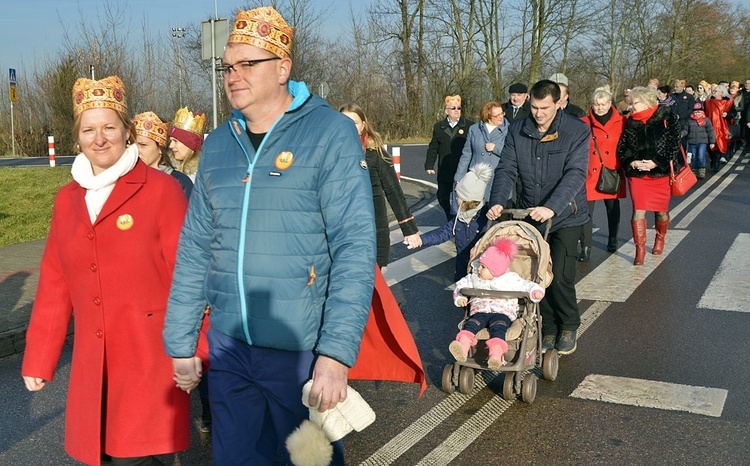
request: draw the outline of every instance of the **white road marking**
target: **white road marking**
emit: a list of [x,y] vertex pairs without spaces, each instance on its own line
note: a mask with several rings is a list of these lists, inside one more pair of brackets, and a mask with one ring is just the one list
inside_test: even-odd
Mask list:
[[740,312],[750,312],[750,282],[747,278],[747,272],[750,268],[750,256],[748,252],[750,248],[750,233],[740,233],[730,247],[718,269],[705,291],[698,304],[698,308]]
[[422,249],[399,260],[390,263],[383,274],[386,279],[389,286],[393,285],[425,271],[452,258],[456,255],[454,243],[450,241],[438,245]]
[[688,231],[672,229],[668,231],[665,241],[665,249],[662,255],[651,255],[651,249],[655,235],[654,230],[648,230],[647,252],[644,265],[635,267],[632,262],[635,255],[635,246],[632,240],[620,247],[616,253],[612,254],[595,269],[580,280],[576,286],[576,294],[578,299],[614,302],[625,302],[637,288],[665,259],[687,235]]
[[745,167],[740,165],[735,168],[736,171],[744,171],[744,169]]
[[[725,190],[734,180],[739,175],[735,174],[731,174],[722,179],[722,180],[718,187],[707,194],[703,195],[701,201],[676,224],[673,228],[688,228],[691,222],[701,213],[707,208],[709,204]],[[693,195],[689,198],[692,199]]]
[[716,417],[720,417],[728,394],[728,390],[670,383],[639,379],[593,374],[587,376],[571,395],[572,397],[618,404],[676,411],[684,411],[692,413]]
[[485,371],[484,376],[475,377],[474,392],[468,396],[456,392],[436,405],[374,453],[361,464],[365,466],[376,465],[389,465],[423,438],[431,431],[480,391],[499,374]]
[[[672,218],[676,217],[685,209],[691,206],[693,202],[699,198],[703,198],[705,192],[709,190],[713,185],[724,179],[723,175],[727,173],[736,163],[737,158],[735,156],[731,161],[723,166],[717,174],[706,181],[697,188],[692,190],[690,195],[676,206],[676,207],[669,212]],[[673,228],[687,228],[680,226],[673,226]]]
[[[390,245],[393,246],[397,244],[403,244],[403,235],[400,229],[396,229],[390,231]],[[419,225],[419,233],[424,234],[435,229],[440,228],[433,226],[425,226]]]

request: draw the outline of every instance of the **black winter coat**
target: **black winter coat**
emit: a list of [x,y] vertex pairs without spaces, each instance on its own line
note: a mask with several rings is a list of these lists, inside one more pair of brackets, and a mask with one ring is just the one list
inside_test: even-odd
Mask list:
[[442,182],[453,183],[454,178],[467,136],[468,128],[475,123],[462,117],[458,121],[455,127],[451,128],[446,117],[434,125],[432,138],[427,151],[425,165],[425,170],[433,170],[437,159],[437,181]]
[[393,165],[381,157],[376,149],[368,148],[365,153],[372,186],[375,216],[377,243],[377,264],[382,267],[386,266],[390,260],[390,233],[386,200],[388,201],[404,236],[413,235],[419,231],[407,204]]
[[513,106],[510,101],[506,102],[501,105],[505,113],[505,118],[510,124],[514,121],[519,120],[524,118],[530,114],[530,103],[527,99],[522,106],[517,109],[515,116],[513,114]]
[[[617,148],[617,153],[627,177],[661,177],[670,175],[670,160],[675,163],[676,172],[684,163],[679,151],[681,138],[679,117],[668,107],[659,106],[654,114],[644,123],[628,118]],[[649,171],[640,171],[629,165],[636,160],[653,160],[657,166]]]

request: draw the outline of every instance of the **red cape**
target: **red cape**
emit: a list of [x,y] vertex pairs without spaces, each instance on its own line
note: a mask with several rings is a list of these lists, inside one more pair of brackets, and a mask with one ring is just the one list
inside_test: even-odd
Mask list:
[[714,130],[716,141],[716,149],[723,154],[726,154],[728,150],[729,130],[727,121],[722,114],[727,113],[731,110],[733,104],[733,100],[727,99],[722,99],[708,98],[704,104],[706,116],[710,119]]
[[376,265],[375,289],[373,295],[370,314],[364,332],[357,361],[349,373],[349,378],[353,380],[385,380],[420,383],[419,397],[422,396],[427,387],[425,374],[417,348],[403,315],[386,281]]

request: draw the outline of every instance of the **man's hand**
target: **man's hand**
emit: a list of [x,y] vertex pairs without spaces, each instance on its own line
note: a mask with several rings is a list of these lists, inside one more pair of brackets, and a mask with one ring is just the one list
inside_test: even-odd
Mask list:
[[177,387],[189,393],[199,384],[202,376],[202,370],[201,359],[197,357],[193,357],[191,358],[172,358],[174,371],[174,375],[173,379],[176,383]]
[[550,209],[542,206],[540,206],[529,209],[529,217],[536,221],[541,223],[545,222],[550,219],[554,216],[554,212]]
[[32,392],[39,391],[46,386],[46,382],[42,378],[38,377],[26,376],[22,376],[27,390]]
[[435,170],[431,169],[429,169],[425,171],[428,173],[426,174],[433,175],[435,174]]
[[311,406],[315,406],[320,398],[320,403],[317,410],[322,413],[334,407],[339,403],[346,399],[348,380],[348,374],[349,368],[345,365],[331,358],[319,354],[313,372],[313,384],[311,388],[308,403]]
[[494,205],[488,210],[487,214],[487,218],[490,220],[495,220],[499,218],[504,208],[500,205]]

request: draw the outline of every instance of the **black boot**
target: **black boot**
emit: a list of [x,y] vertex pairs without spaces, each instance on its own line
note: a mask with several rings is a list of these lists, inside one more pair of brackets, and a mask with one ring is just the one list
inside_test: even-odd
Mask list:
[[210,407],[209,398],[207,397],[200,397],[202,408],[202,412],[200,428],[200,432],[205,433],[210,433],[212,429],[212,419]]
[[588,262],[590,259],[591,246],[582,246],[579,257],[578,256],[578,261],[583,262]]
[[616,252],[618,248],[618,239],[616,236],[612,237],[610,236],[608,240],[607,246],[606,250],[609,252]]

